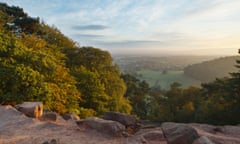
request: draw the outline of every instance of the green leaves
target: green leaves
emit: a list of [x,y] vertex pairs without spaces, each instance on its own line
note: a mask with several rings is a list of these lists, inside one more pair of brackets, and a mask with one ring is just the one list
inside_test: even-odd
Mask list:
[[121,112],[130,113],[131,107],[129,103],[124,96],[125,91],[126,87],[123,81],[120,77],[120,72],[117,66],[112,63],[112,59],[111,55],[107,52],[96,48],[88,47],[84,47],[77,49],[70,49],[66,51],[67,58],[67,64],[70,69],[72,75],[76,78],[78,90],[81,91],[83,100],[80,104],[83,108],[93,109],[98,115],[105,111],[117,111]]
[[99,115],[105,111],[111,110],[129,113],[131,109],[129,102],[124,96],[126,87],[123,81],[120,77],[120,72],[117,66],[113,64],[111,55],[107,52],[93,47],[78,47],[75,42],[65,36],[55,27],[50,27],[42,22],[40,23],[38,18],[29,17],[21,8],[15,7],[10,7],[5,4],[0,4],[0,29],[0,75],[0,103],[9,104],[19,103],[23,101],[43,101],[46,108],[62,113],[69,112],[75,112],[81,115],[89,116],[90,114]]
[[103,84],[101,82],[98,73],[89,71],[85,67],[81,66],[80,67],[74,68],[72,68],[71,72],[75,77],[77,81],[76,85],[79,91],[81,91],[83,101],[79,104],[80,106],[85,108],[92,109],[99,114],[100,114],[105,111],[109,110],[107,106],[108,101],[109,103],[109,98],[105,92],[105,88]]
[[[0,53],[1,51],[0,60],[0,82],[0,102],[5,104],[12,103],[19,103],[23,101],[43,101],[46,107],[50,109],[61,113],[69,111],[73,111],[78,108],[78,103],[80,99],[80,94],[75,86],[76,81],[74,79],[69,73],[68,69],[62,64],[61,56],[50,55],[52,51],[50,51],[40,47],[45,45],[40,45],[37,43],[38,50],[33,50],[23,45],[20,40],[15,38],[14,36],[10,36],[0,31]],[[32,47],[36,46],[32,43]]]

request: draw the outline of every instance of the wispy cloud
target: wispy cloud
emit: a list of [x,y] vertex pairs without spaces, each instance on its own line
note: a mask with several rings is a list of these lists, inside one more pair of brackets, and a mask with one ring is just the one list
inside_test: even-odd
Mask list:
[[125,40],[121,41],[95,41],[93,42],[97,45],[104,46],[107,48],[121,48],[123,49],[141,47],[151,46],[152,48],[153,44],[155,46],[160,44],[164,44],[165,43],[161,41],[145,40]]
[[137,49],[141,47],[142,49],[151,47],[153,49],[187,49],[210,48],[214,48],[235,47],[240,45],[239,36],[240,38],[240,21],[239,17],[240,13],[240,0],[200,0],[196,1],[190,0],[125,0],[118,1],[104,0],[70,0],[66,1],[52,0],[4,0],[0,0],[11,5],[17,5],[21,7],[31,16],[39,16],[48,24],[57,26],[62,32],[82,44],[91,45],[102,48],[117,49]]
[[76,30],[103,30],[109,28],[108,26],[102,25],[81,25],[77,26],[73,26],[72,28]]
[[104,36],[105,35],[100,35],[86,34],[75,34],[71,36],[74,36],[72,37],[85,38],[103,38]]

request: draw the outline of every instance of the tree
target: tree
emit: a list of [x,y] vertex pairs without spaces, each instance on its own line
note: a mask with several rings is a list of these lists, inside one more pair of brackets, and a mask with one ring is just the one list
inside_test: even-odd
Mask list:
[[127,88],[127,92],[126,90],[125,97],[131,102],[132,108],[133,108],[132,113],[137,115],[138,116],[142,119],[146,119],[148,114],[149,108],[149,104],[148,106],[149,101],[148,100],[148,96],[150,89],[148,83],[144,82],[146,81],[141,81],[135,77],[131,75],[127,74],[124,74],[121,76],[126,84]]
[[[130,113],[131,109],[130,103],[124,96],[126,87],[123,81],[120,77],[120,71],[117,66],[113,63],[111,55],[107,52],[96,48],[88,47],[81,48],[73,41],[61,33],[58,29],[53,26],[51,27],[39,21],[39,18],[33,18],[24,13],[23,9],[16,7],[10,7],[5,4],[0,4],[0,29],[0,74],[2,74],[0,77],[0,102],[5,104],[14,103],[19,103],[26,100],[33,101],[43,101],[46,108],[62,113],[71,111],[82,112],[87,116],[94,114],[98,115],[105,111],[109,110]],[[81,91],[83,95],[81,100],[80,96]]]
[[195,121],[195,118],[197,115],[198,110],[200,106],[201,94],[201,89],[197,87],[193,87],[193,86],[186,88],[181,88],[181,84],[175,82],[175,83],[172,84],[170,89],[165,91],[160,89],[155,88],[151,90],[150,105],[149,103],[150,111],[149,109],[148,119],[155,121],[162,122],[168,121],[181,122],[191,122]]
[[[214,81],[210,83],[202,84],[205,99],[204,116],[203,121],[212,123],[217,124],[238,124],[240,120],[240,116],[238,114],[240,106],[240,77],[240,73],[239,71],[237,72],[231,73],[230,72],[231,76],[230,78],[217,79]],[[235,66],[238,68],[240,67],[239,64],[240,64],[239,60],[236,60],[237,65]]]
[[12,104],[19,103],[23,101],[43,101],[46,108],[56,111],[60,113],[77,111],[78,107],[78,103],[80,95],[75,86],[75,81],[71,75],[70,77],[68,69],[60,62],[62,61],[53,56],[52,56],[47,53],[43,50],[39,51],[34,51],[27,47],[22,44],[20,40],[17,39],[12,35],[5,34],[4,32],[0,32],[0,74],[1,72],[0,81],[0,101],[5,104],[12,103]]
[[82,97],[81,96],[82,100],[79,104],[81,108],[82,107],[86,109],[90,109],[95,112],[98,116],[99,115],[106,111],[109,111],[108,105],[109,101],[109,98],[105,92],[105,88],[103,84],[100,82],[99,75],[86,69],[84,66],[79,66],[81,67],[73,68],[72,68],[71,72],[72,74],[75,78],[77,82],[76,85],[78,90],[81,91]]
[[[95,96],[98,95],[99,98],[104,97],[104,99],[101,99],[98,103],[103,105],[99,105],[99,109],[101,107],[102,110],[98,109],[94,109],[97,113],[102,112],[106,110],[117,111],[121,112],[130,113],[131,107],[128,100],[124,96],[126,89],[124,82],[120,77],[120,72],[117,66],[113,63],[111,55],[107,52],[96,48],[90,47],[83,47],[76,49],[69,49],[65,51],[67,58],[67,65],[74,74],[73,75],[77,78],[79,82],[83,81],[85,78],[89,79],[85,82],[92,81],[90,83],[93,87],[92,91],[102,91],[98,94],[94,94]],[[86,97],[92,97],[93,95],[89,96],[87,93]],[[81,91],[85,90],[79,87]],[[94,84],[95,81],[98,84]],[[85,71],[83,73],[80,71]],[[86,73],[83,75],[81,74]]]

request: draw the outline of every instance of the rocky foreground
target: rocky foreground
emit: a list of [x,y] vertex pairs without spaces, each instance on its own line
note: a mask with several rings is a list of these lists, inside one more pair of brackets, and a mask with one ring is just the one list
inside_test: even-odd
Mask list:
[[70,114],[62,116],[52,112],[46,112],[40,115],[37,115],[37,118],[33,118],[34,116],[29,115],[29,110],[27,113],[20,108],[17,109],[11,106],[0,106],[0,144],[240,144],[240,126],[216,126],[204,124],[183,124],[168,122],[161,124],[161,125],[141,123],[131,115],[127,115],[114,112],[108,112],[104,114],[103,118],[96,118],[96,117],[80,120],[75,116]]

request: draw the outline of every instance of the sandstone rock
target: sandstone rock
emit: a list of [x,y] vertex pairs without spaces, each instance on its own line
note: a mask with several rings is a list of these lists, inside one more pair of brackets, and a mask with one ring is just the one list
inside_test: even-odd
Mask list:
[[[161,141],[161,137],[165,134],[161,135],[161,128],[151,124],[143,127],[135,134],[127,137],[111,137],[108,135],[113,135],[112,132],[105,133],[109,126],[104,126],[100,124],[98,131],[88,129],[90,126],[83,122],[83,120],[78,123],[82,125],[78,127],[75,125],[68,124],[68,121],[59,122],[59,119],[55,122],[49,121],[40,121],[37,119],[28,117],[11,106],[0,106],[0,144],[42,144],[46,142],[45,144],[50,144],[52,139],[57,140],[52,143],[63,144],[144,144],[167,144],[166,140]],[[240,144],[239,126],[214,126],[202,124],[187,124],[188,126],[192,127],[197,131],[200,136],[204,136],[206,137],[215,144]],[[177,131],[175,127],[181,127],[178,125],[187,125],[183,124],[170,123],[171,128],[172,128],[171,132]],[[194,143],[195,144],[203,139],[202,137],[195,140]],[[121,130],[115,133],[122,135]],[[181,139],[175,143],[181,144]],[[183,137],[188,139],[188,136]],[[58,118],[62,118],[60,115]],[[121,125],[120,123],[115,125]],[[124,130],[124,126],[122,125],[122,126]]]
[[157,130],[154,130],[147,132],[143,134],[142,133],[142,137],[148,141],[165,141],[165,139],[162,131]]
[[46,141],[41,144],[50,144],[48,143],[50,142]]
[[240,139],[236,139],[236,137],[240,137],[240,127],[238,126],[217,126],[206,124],[200,124],[194,123],[196,124],[191,124],[189,125],[193,127],[198,131],[199,135],[203,136],[207,136],[209,140],[216,144],[238,144],[240,143]]
[[57,121],[57,117],[58,117],[57,113],[53,112],[46,112],[48,113],[44,113],[40,119],[42,121],[52,121],[56,122]]
[[116,121],[126,126],[132,126],[137,124],[138,122],[138,121],[134,116],[126,114],[124,114],[117,112],[105,112],[103,116],[103,119],[108,120]]
[[80,119],[80,117],[78,115],[70,113],[65,113],[67,114],[63,114],[62,117],[66,120],[70,120],[79,121]]
[[162,129],[165,136],[168,142],[168,144],[192,144],[195,139],[199,138],[199,136],[195,129],[187,125],[183,124],[180,124],[168,122],[162,124]]
[[93,118],[88,118],[77,122],[77,123],[79,126],[83,126],[87,128],[91,128],[96,130],[102,133],[104,133],[111,136],[122,136],[122,134],[125,130],[125,126],[119,123],[119,122],[109,120],[99,119],[101,118],[91,117]]
[[41,144],[57,144],[57,140],[56,139],[52,139],[50,142],[46,141]]
[[18,123],[22,125],[26,122],[27,123],[32,123],[32,120],[24,115],[24,114],[20,112],[13,107],[9,105],[5,106],[0,106],[0,129],[8,125],[17,124],[18,124]]
[[216,144],[212,142],[209,138],[205,136],[201,136],[201,137],[197,139],[192,143],[195,144]]
[[196,124],[190,124],[191,127],[195,127],[205,131],[209,133],[215,134],[220,133],[224,132],[223,131],[223,127],[219,126],[217,126],[206,124],[198,124],[194,123]]
[[227,135],[240,135],[240,126],[223,126],[222,130],[222,134],[223,133]]
[[16,109],[23,113],[27,116],[29,117],[38,118],[42,116],[43,112],[43,104],[40,102],[23,102],[25,103],[16,106]]
[[142,132],[141,137],[142,141],[148,143],[156,143],[167,144],[167,142],[161,129],[159,128],[155,128],[157,129],[150,129],[144,132]]
[[167,142],[161,129],[161,127],[156,127],[154,128],[145,128],[141,129],[133,135],[127,139],[130,141],[126,144],[144,144],[142,143],[149,144],[167,144]]

